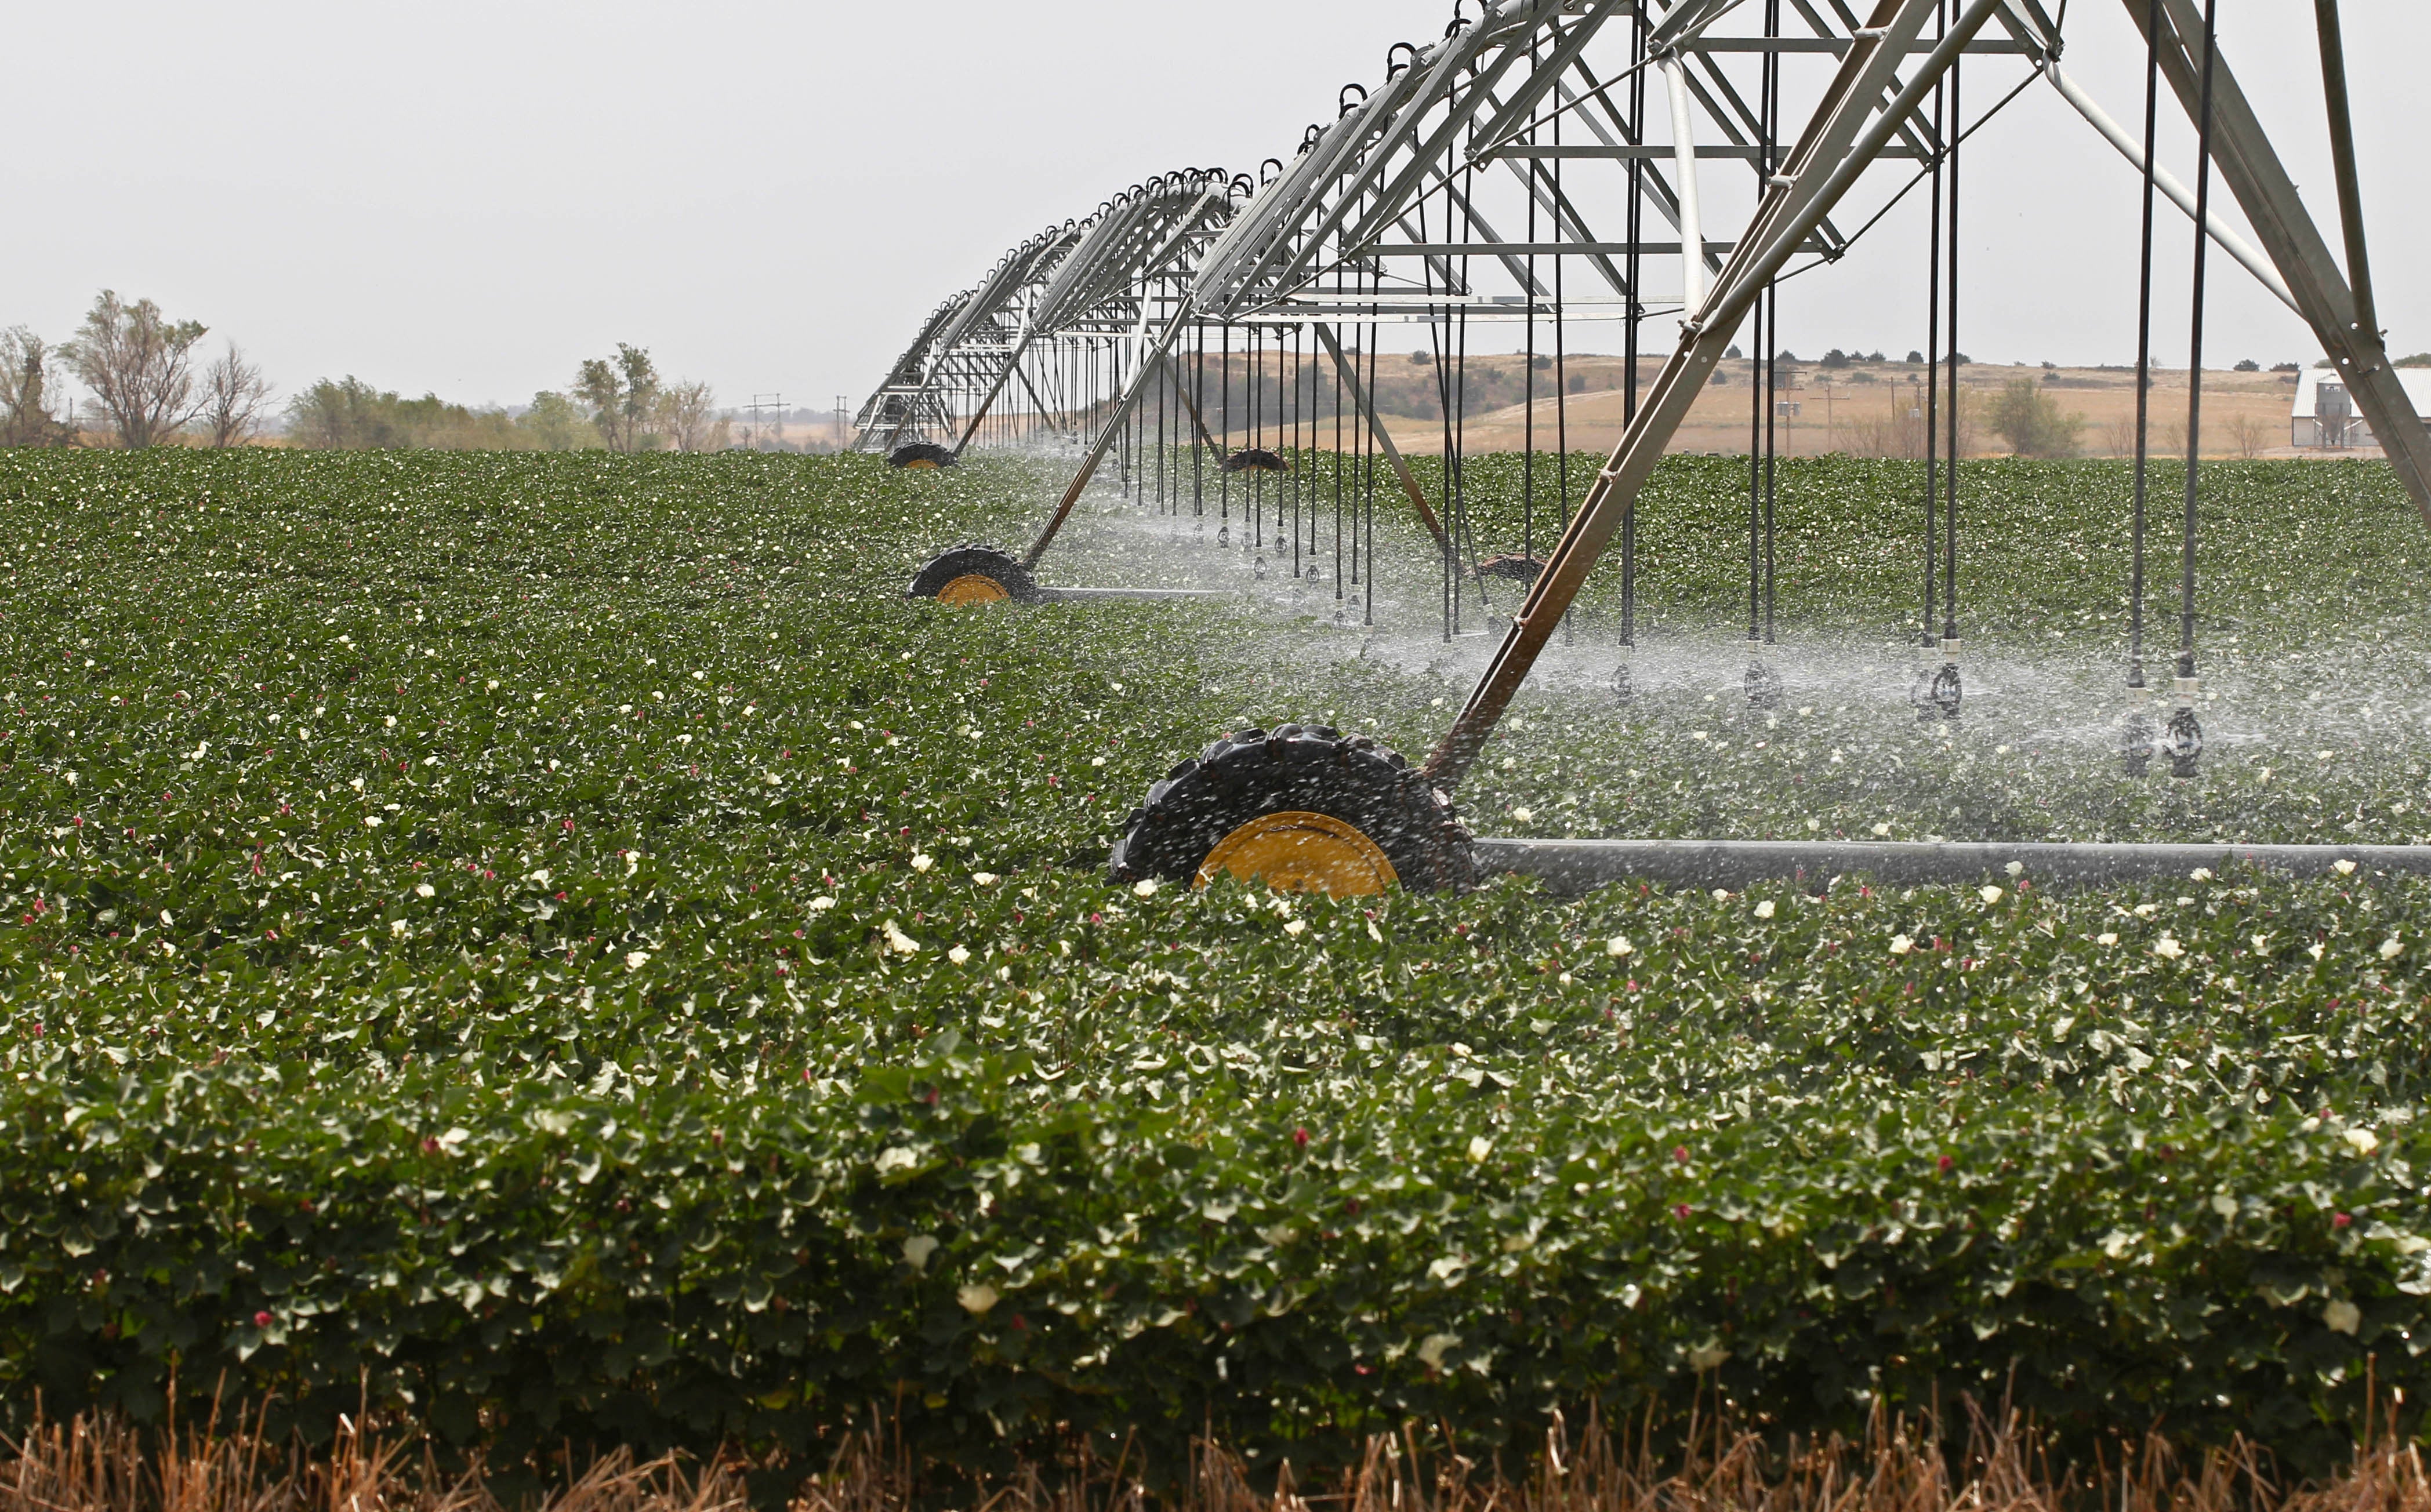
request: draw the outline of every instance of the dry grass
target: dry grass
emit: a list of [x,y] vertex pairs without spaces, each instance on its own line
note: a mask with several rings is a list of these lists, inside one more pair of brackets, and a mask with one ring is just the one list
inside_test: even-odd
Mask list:
[[[1220,1446],[1199,1445],[1184,1480],[1152,1492],[1127,1454],[1110,1464],[1082,1455],[1056,1466],[1025,1465],[1008,1478],[973,1489],[951,1474],[926,1474],[881,1422],[847,1437],[827,1469],[805,1477],[787,1512],[905,1512],[949,1505],[996,1512],[2431,1512],[2431,1481],[2417,1447],[2384,1428],[2330,1486],[2282,1488],[2256,1453],[2241,1442],[2188,1455],[2156,1436],[2089,1467],[2054,1467],[2037,1432],[2015,1415],[1993,1417],[1970,1409],[1965,1447],[1953,1457],[1933,1423],[1879,1417],[1863,1443],[1834,1439],[1772,1453],[1759,1437],[1710,1421],[1689,1424],[1685,1450],[1658,1457],[1648,1433],[1610,1432],[1592,1421],[1574,1436],[1558,1419],[1519,1473],[1445,1450],[1417,1430],[1370,1438],[1359,1468],[1328,1484],[1299,1485],[1287,1462],[1263,1485]],[[426,1446],[344,1424],[334,1442],[314,1453],[273,1444],[247,1427],[148,1437],[113,1421],[39,1421],[20,1439],[0,1438],[0,1512],[502,1512],[478,1469],[444,1473]],[[742,1512],[747,1504],[738,1464],[721,1460],[692,1468],[671,1456],[641,1463],[620,1449],[528,1505],[540,1512]]]
[[[20,1439],[0,1438],[0,1512],[500,1512],[501,1505],[476,1465],[457,1472],[443,1472],[426,1441],[418,1457],[409,1437],[363,1430],[344,1418],[333,1441],[316,1451],[273,1443],[248,1424],[223,1434],[215,1423],[196,1432],[168,1431],[155,1438],[114,1420],[78,1418],[66,1423],[40,1420]],[[746,1512],[740,1478],[722,1461],[693,1471],[671,1455],[638,1464],[629,1452],[617,1449],[537,1503],[540,1512]]]

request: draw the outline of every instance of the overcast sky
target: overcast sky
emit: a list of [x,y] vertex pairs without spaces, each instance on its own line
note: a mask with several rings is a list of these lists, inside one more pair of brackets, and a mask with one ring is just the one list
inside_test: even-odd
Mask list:
[[[470,402],[521,403],[621,340],[651,348],[663,374],[709,379],[729,404],[767,390],[819,407],[867,392],[927,311],[1025,237],[1152,173],[1191,164],[1251,170],[1331,113],[1341,83],[1378,79],[1390,42],[1438,37],[1450,10],[1438,0],[1213,0],[1194,5],[1074,0],[737,4],[176,4],[126,0],[105,8],[12,7],[11,151],[0,170],[12,226],[0,250],[0,321],[64,338],[98,288],[148,297],[245,345],[286,393],[327,374]],[[2127,361],[2133,354],[2136,179],[2121,159],[2039,83],[1980,136],[1969,168],[1967,350],[1980,360]],[[2431,55],[2431,8],[2415,0],[2346,0],[2347,36],[2383,319],[2400,353],[2431,348],[2431,305],[2415,273],[2426,225],[2420,60]],[[2221,0],[2223,43],[2333,242],[2338,241],[2309,8],[2291,0]],[[1786,345],[1906,348],[1921,344],[1920,210],[1783,299]],[[2122,120],[2139,110],[2140,50],[2119,0],[2074,0],[2070,70]],[[2210,352],[2270,361],[2319,355],[2299,324],[2232,265],[2219,263]],[[2184,354],[2185,222],[2171,221],[2164,348]],[[2174,160],[2190,168],[2190,136],[2181,129]]]

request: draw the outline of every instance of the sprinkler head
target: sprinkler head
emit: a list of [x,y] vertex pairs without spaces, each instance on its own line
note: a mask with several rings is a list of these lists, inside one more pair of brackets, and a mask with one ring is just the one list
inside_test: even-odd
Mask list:
[[1743,680],[1747,699],[1751,707],[1767,710],[1777,709],[1782,704],[1783,692],[1780,677],[1761,659],[1751,662]]
[[2199,721],[2193,708],[2182,706],[2172,712],[2159,748],[2169,756],[2173,777],[2190,778],[2198,775],[2198,762],[2204,747],[2204,739]]
[[1634,702],[1635,692],[1629,664],[1625,661],[1618,665],[1610,680],[1610,687],[1618,702],[1625,706]]
[[1255,557],[1253,564],[1253,581],[1263,581],[1266,575],[1266,563],[1264,555]]
[[2123,770],[2129,776],[2141,776],[2147,773],[2150,761],[2156,749],[2155,727],[2149,713],[2138,707],[2130,713],[2122,730],[2121,753]]
[[1220,546],[1230,546],[1230,534],[1229,523],[1219,527],[1216,543]]
[[1948,722],[1959,719],[1963,699],[1963,690],[1959,669],[1955,663],[1945,662],[1934,674],[1929,689],[1930,705],[1934,715]]

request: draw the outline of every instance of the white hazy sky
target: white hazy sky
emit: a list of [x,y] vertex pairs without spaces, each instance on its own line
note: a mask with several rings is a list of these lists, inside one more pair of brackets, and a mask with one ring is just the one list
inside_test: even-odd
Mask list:
[[[1450,9],[1439,0],[1055,0],[834,4],[431,3],[37,6],[10,5],[12,141],[0,178],[13,224],[0,247],[0,322],[63,338],[99,287],[149,297],[245,345],[287,393],[325,374],[470,402],[520,403],[620,340],[651,348],[665,374],[708,378],[729,403],[769,390],[817,407],[866,392],[927,311],[1023,238],[1152,173],[1191,164],[1250,170],[1332,113],[1340,84],[1379,78],[1390,42],[1438,37]],[[1980,360],[2123,361],[2133,357],[2135,175],[2040,84],[1980,136],[1969,168],[1967,350]],[[2414,0],[2346,0],[2346,26],[2382,316],[2398,352],[2431,348],[2431,296],[2414,275],[2426,227],[2420,60],[2431,53],[2431,8]],[[2221,0],[2223,44],[2335,245],[2338,241],[2309,8],[2290,0]],[[1785,345],[1903,349],[1921,344],[1920,209],[1783,298]],[[2073,0],[2070,70],[2122,120],[2139,109],[2140,51],[2120,0]],[[2319,354],[2300,324],[2231,264],[2218,263],[2210,354],[2308,361]],[[2184,221],[2165,245],[2164,351],[2184,354]],[[2173,160],[2190,168],[2190,133],[2179,130]]]

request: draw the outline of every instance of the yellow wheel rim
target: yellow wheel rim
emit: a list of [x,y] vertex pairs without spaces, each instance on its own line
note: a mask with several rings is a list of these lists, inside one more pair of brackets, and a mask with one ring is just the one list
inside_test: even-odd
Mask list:
[[1322,892],[1335,897],[1374,895],[1397,885],[1398,877],[1386,855],[1357,827],[1326,814],[1304,811],[1279,811],[1247,822],[1225,837],[1211,852],[1196,874],[1193,887],[1203,888],[1217,875],[1227,873],[1242,881],[1258,883],[1281,891]]
[[924,457],[909,460],[899,465],[901,470],[907,471],[921,470],[936,470],[940,466],[935,460]]
[[1011,597],[1009,591],[996,579],[981,573],[965,573],[945,584],[936,596],[939,603],[954,605],[965,605],[1004,601]]

